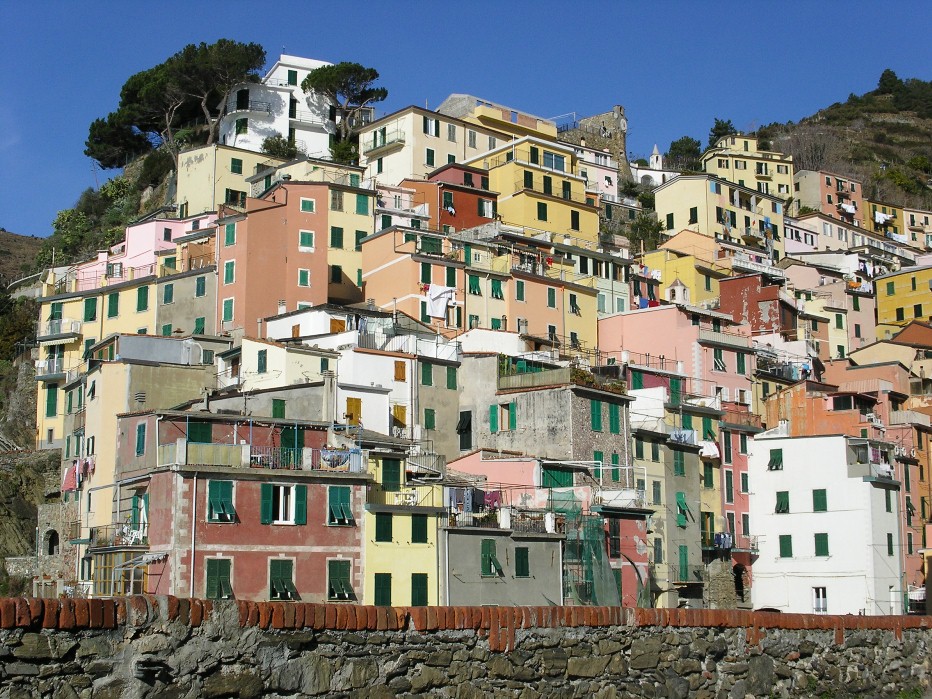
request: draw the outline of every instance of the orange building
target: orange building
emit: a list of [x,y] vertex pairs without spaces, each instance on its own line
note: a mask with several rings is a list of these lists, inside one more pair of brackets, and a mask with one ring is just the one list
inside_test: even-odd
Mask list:
[[426,205],[433,227],[444,232],[452,232],[489,223],[497,217],[497,193],[489,190],[489,177],[486,171],[452,162],[430,173],[426,181],[422,180],[405,179],[400,183],[400,187],[414,190],[413,205]]

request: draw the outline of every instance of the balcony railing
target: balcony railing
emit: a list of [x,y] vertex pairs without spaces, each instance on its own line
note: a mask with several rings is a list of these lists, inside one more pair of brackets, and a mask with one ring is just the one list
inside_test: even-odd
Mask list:
[[135,528],[128,524],[113,524],[105,526],[91,527],[90,532],[90,548],[118,547],[123,546],[138,546],[143,547],[148,546],[148,538],[147,525],[143,524]]
[[68,335],[76,335],[80,334],[82,325],[81,321],[66,319],[57,319],[48,321],[41,326],[38,333],[37,339],[40,343],[45,339],[55,336]]
[[922,425],[929,428],[931,420],[929,415],[915,411],[907,410],[901,410],[890,412],[890,425]]
[[687,565],[683,566],[677,565],[671,565],[671,574],[672,578],[671,582],[683,584],[686,583],[693,583],[704,584],[705,568],[701,565]]
[[557,513],[537,511],[533,512],[512,510],[508,508],[496,510],[488,510],[480,512],[448,512],[441,517],[441,526],[452,528],[489,528],[525,532],[561,534],[565,533],[565,516]]
[[623,488],[619,489],[603,489],[596,493],[594,499],[594,503],[601,506],[622,509],[644,509],[648,505],[645,491],[643,489],[629,488]]
[[407,507],[443,507],[443,496],[438,487],[426,486],[405,487],[398,491],[388,491],[379,486],[372,486],[368,493],[367,500],[369,504],[402,506]]
[[764,236],[760,230],[752,227],[744,227],[741,232],[742,237],[747,239],[751,239],[757,241],[764,241]]
[[36,377],[65,374],[64,357],[55,357],[36,361]]
[[310,124],[324,126],[329,122],[324,119],[318,114],[314,112],[302,110],[292,110],[288,113],[291,120],[299,122],[303,124]]
[[765,274],[773,277],[786,278],[786,272],[782,269],[771,264],[753,260],[747,255],[736,254],[732,259],[732,270],[741,270]]
[[272,114],[272,106],[271,102],[265,101],[260,101],[250,100],[247,102],[241,102],[233,101],[228,107],[228,113],[231,114],[237,112],[249,111],[256,112],[263,112],[268,114]]
[[516,191],[527,190],[540,194],[591,206],[595,206],[596,196],[589,196],[559,189],[551,188],[548,192],[543,185],[536,182],[531,186],[528,186],[523,179],[517,179],[514,186]]
[[749,348],[751,344],[751,339],[743,335],[734,334],[721,332],[699,328],[699,339],[700,343],[704,341],[736,348]]
[[159,445],[158,450],[158,465],[215,465],[242,468],[257,468],[361,473],[366,470],[367,452],[357,449],[336,449],[294,448],[275,446],[257,446],[246,444],[238,445],[207,443],[191,443],[181,439],[177,443]]
[[416,335],[389,335],[381,333],[360,333],[357,340],[359,348],[412,354],[421,357],[454,361],[459,361],[461,353],[461,346],[459,342],[444,340],[442,336],[420,337]]
[[401,131],[393,131],[387,133],[384,138],[379,137],[366,143],[363,147],[363,154],[368,155],[372,153],[398,145],[404,145],[406,141],[405,133]]

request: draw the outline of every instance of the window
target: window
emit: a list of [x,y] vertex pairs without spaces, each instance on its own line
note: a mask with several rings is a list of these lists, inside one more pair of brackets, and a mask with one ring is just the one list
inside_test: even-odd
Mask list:
[[552,488],[573,487],[573,475],[572,471],[561,469],[554,466],[541,465],[541,488]]
[[201,276],[196,278],[195,283],[195,297],[204,297],[206,294],[206,277]]
[[520,577],[525,578],[530,577],[529,560],[529,547],[515,547],[515,577]]
[[424,133],[430,136],[439,136],[439,119],[432,119],[424,115],[423,120],[423,133]]
[[294,561],[290,559],[282,559],[274,558],[269,560],[270,590],[270,599],[275,600],[294,600],[298,599],[297,591],[294,585]]
[[656,505],[660,505],[662,500],[661,495],[661,482],[656,480],[652,481],[652,504]]
[[892,533],[886,533],[887,549],[887,556],[894,556],[894,539]]
[[424,514],[411,514],[411,543],[428,543],[428,515]]
[[502,284],[502,280],[496,279],[491,279],[491,297],[495,299],[504,299],[503,289]]
[[224,230],[224,246],[230,246],[235,245],[236,241],[236,223],[226,223]]
[[143,312],[148,310],[149,287],[144,286],[137,288],[137,303],[136,312]]
[[547,306],[550,308],[556,308],[556,289],[552,288],[547,288]]
[[609,405],[609,430],[611,434],[620,434],[620,406],[613,403]]
[[590,417],[591,429],[594,431],[602,431],[602,402],[598,400],[590,400]]
[[746,375],[746,355],[741,352],[736,352],[736,367],[738,375]]
[[468,288],[468,293],[474,295],[481,295],[481,290],[479,277],[476,275],[467,274]]
[[698,207],[691,207],[689,211],[689,217],[688,224],[694,224],[698,223]]
[[436,430],[436,418],[435,409],[425,408],[424,411],[424,429],[429,430]]
[[286,401],[282,399],[272,399],[272,418],[283,419],[286,417]]
[[827,498],[825,489],[814,489],[812,492],[813,508],[813,512],[827,512]]
[[222,322],[232,322],[234,314],[234,298],[228,298],[223,300],[222,307]]
[[494,539],[483,539],[481,545],[481,575],[486,577],[503,575],[503,571],[502,567],[496,556],[496,543]]
[[96,321],[97,315],[97,298],[86,298],[84,301],[84,313],[83,320],[86,322]]
[[788,491],[776,491],[776,498],[775,513],[789,513],[789,495]]
[[236,514],[233,502],[233,481],[212,480],[208,482],[208,507],[207,522],[235,522]]
[[235,260],[231,260],[224,263],[224,284],[227,285],[234,283],[235,279]]
[[392,513],[386,512],[377,512],[375,515],[375,542],[390,543],[393,539],[393,517]]
[[771,449],[768,464],[768,470],[783,470],[783,453],[782,448],[778,449]]
[[343,227],[331,227],[330,236],[330,248],[343,249]]
[[335,559],[327,561],[328,599],[332,600],[343,599],[349,599],[353,594],[350,581],[351,571],[351,560]]
[[725,499],[726,503],[733,503],[734,501],[733,471],[729,470],[725,470]]
[[684,492],[677,492],[676,495],[677,517],[677,521],[676,523],[678,527],[687,527],[687,519],[689,515],[689,508],[686,500],[686,496]]
[[828,533],[814,533],[814,540],[815,556],[820,557],[825,557],[829,556]]
[[235,121],[235,135],[241,135],[247,133],[248,129],[248,118],[240,118]]
[[779,535],[779,556],[782,558],[790,558],[793,556],[792,545],[792,535]]
[[119,292],[109,293],[107,299],[108,302],[107,317],[112,318],[119,316]]
[[421,384],[424,386],[432,386],[433,384],[432,378],[433,370],[433,365],[422,361],[421,368]]
[[889,296],[895,295],[895,286],[893,281],[891,281],[886,283],[886,295]]
[[342,191],[336,190],[331,190],[330,195],[330,209],[333,211],[343,211],[344,204],[343,203],[344,195]]
[[246,191],[240,191],[227,188],[225,191],[225,196],[224,200],[226,204],[241,207],[245,206],[246,196]]
[[922,317],[922,304],[915,304],[913,309],[915,318],[919,318]]
[[714,472],[713,465],[708,462],[703,462],[703,479],[702,486],[706,489],[714,489]]
[[477,148],[477,132],[473,130],[467,130],[468,147],[473,148]]
[[330,283],[338,284],[342,283],[343,277],[342,266],[338,265],[330,265]]
[[548,219],[547,204],[543,202],[537,202],[537,219],[541,221],[547,221]]
[[163,287],[163,304],[168,305],[173,303],[173,284],[165,284]]
[[543,164],[545,168],[560,171],[565,171],[565,156],[545,151],[544,152]]
[[666,230],[672,230],[674,227],[674,213],[668,213],[665,218],[666,220]]
[[264,482],[261,486],[261,514],[260,519],[262,524],[306,524],[307,496],[307,485],[277,485]]
[[723,350],[719,348],[713,348],[713,369],[716,371],[725,371],[726,368],[725,363],[723,356]]
[[310,270],[306,269],[298,269],[298,286],[303,287],[310,287]]
[[[138,423],[136,430],[135,456],[141,456],[145,454],[146,432],[146,423]],[[69,399],[71,394],[69,392]],[[71,412],[69,408],[69,412]]]
[[303,213],[314,213],[316,204],[315,199],[303,198],[303,196],[300,200],[300,211]]
[[740,487],[742,493],[749,493],[749,478],[748,473],[745,472],[740,474]]
[[397,459],[383,458],[381,463],[382,469],[382,487],[385,492],[396,492],[400,491],[402,483],[401,461]]
[[673,450],[673,467],[674,475],[679,476],[685,476],[685,452],[678,450]]
[[394,381],[406,381],[406,363],[403,361],[394,361]]
[[428,602],[428,574],[424,573],[411,573],[411,606],[427,606]]
[[257,351],[257,373],[266,373],[267,369],[267,349],[263,349]]
[[447,389],[456,390],[458,386],[457,379],[457,367],[449,366],[446,373],[446,385]]
[[813,587],[813,613],[827,613],[827,587]]
[[892,505],[891,490],[884,490],[885,502],[885,512],[892,512]]
[[231,575],[232,559],[226,558],[205,558],[206,570],[206,577],[205,596],[209,599],[227,599],[232,598]]
[[429,166],[435,166],[435,153],[433,149],[427,148],[425,155],[425,164]]
[[650,442],[651,448],[651,461],[656,462],[660,462],[660,446],[658,441],[653,440]]
[[574,210],[570,212],[570,226],[571,230],[580,230],[580,219],[579,212]]

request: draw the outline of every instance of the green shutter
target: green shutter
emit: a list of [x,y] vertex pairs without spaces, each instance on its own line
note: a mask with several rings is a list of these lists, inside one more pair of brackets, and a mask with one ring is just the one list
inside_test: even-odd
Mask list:
[[399,459],[382,458],[382,484],[383,490],[390,492],[396,492],[400,490],[402,484],[401,463]]
[[391,574],[387,573],[374,573],[374,583],[375,591],[374,604],[377,606],[390,606],[392,602],[392,595]]
[[818,556],[829,556],[829,552],[828,533],[814,533],[815,555]]
[[620,434],[620,406],[613,403],[609,405],[609,430],[611,434]]
[[57,415],[58,387],[56,384],[51,384],[47,386],[46,401],[46,417],[53,417]]
[[[611,474],[613,481],[617,482],[621,480],[620,463],[620,455],[615,451],[611,456],[612,469]],[[639,488],[639,490],[643,490],[643,488]]]
[[422,385],[427,386],[432,386],[433,365],[422,361],[421,368],[421,381]]
[[267,370],[267,350],[263,349],[257,352],[257,373],[265,373]]
[[777,491],[776,496],[775,513],[789,513],[790,509],[789,496],[789,491]]
[[393,537],[393,517],[392,513],[382,512],[377,512],[375,515],[375,542],[391,543]]
[[481,575],[486,576],[495,575],[494,567],[492,561],[495,556],[495,540],[491,539],[483,539],[481,545]]
[[430,263],[422,262],[421,265],[421,269],[420,280],[422,284],[431,284],[431,267]]
[[516,287],[515,285],[516,293],[516,301],[524,301],[525,297],[525,285],[524,281],[520,280],[516,280]]
[[779,535],[779,552],[781,558],[789,558],[793,556],[792,545],[792,535]]
[[411,517],[411,539],[412,543],[428,543],[428,516],[424,514],[413,514]]
[[517,429],[517,403],[514,401],[509,404],[509,430],[513,431]]
[[145,452],[146,425],[144,422],[137,424],[136,435],[135,456],[142,456]]
[[206,559],[206,585],[205,596],[209,599],[218,599],[220,596],[220,585],[219,580],[220,574],[220,559]]
[[236,240],[236,223],[227,223],[225,226],[225,231],[224,242],[225,246],[230,246],[235,244]]
[[686,527],[687,525],[688,505],[687,504],[685,492],[676,492],[675,497],[677,508],[677,526],[682,527]]
[[294,524],[303,525],[307,523],[307,485],[295,485]]
[[356,193],[356,214],[361,215],[369,215],[369,206],[368,195]]
[[707,462],[703,464],[703,488],[710,489],[714,488],[714,476],[713,467],[711,463]]
[[594,431],[602,431],[602,401],[592,399],[590,402],[590,417],[591,429]]
[[91,322],[96,320],[97,310],[97,299],[95,298],[84,298],[84,322]]
[[188,425],[188,434],[187,438],[189,443],[212,443],[212,423],[208,422],[192,421]]
[[602,468],[602,464],[604,461],[604,455],[602,451],[593,451],[593,461],[597,462],[594,465],[594,476],[596,480],[601,480]]
[[273,486],[269,483],[261,483],[261,499],[260,520],[261,524],[271,524],[273,517]]
[[447,369],[447,389],[456,390],[458,386],[457,381],[457,368],[450,365]]
[[489,412],[490,433],[495,434],[498,430],[498,417],[499,407],[496,403],[492,405],[490,405]]
[[196,317],[195,320],[193,334],[198,335],[205,333],[205,317]]
[[813,505],[813,512],[827,512],[827,491],[824,489],[815,489],[812,491]]
[[635,390],[644,388],[643,383],[643,373],[638,371],[631,371],[631,388]]
[[685,476],[685,452],[678,450],[673,450],[673,455],[674,475],[681,476]]
[[284,419],[286,415],[285,414],[285,400],[281,399],[272,399],[272,418]]
[[427,606],[428,602],[428,574],[424,573],[412,573],[411,578],[411,606]]
[[556,290],[553,288],[547,288],[547,301],[548,307],[552,308],[556,308]]
[[133,530],[138,530],[139,524],[140,499],[138,494],[134,494],[131,501],[130,524],[130,528]]
[[456,288],[456,267],[447,267],[445,274],[445,283],[447,287]]
[[172,336],[173,326],[171,323],[169,323],[162,325],[161,330],[161,336]]
[[528,547],[515,547],[515,577],[530,577],[529,560],[529,551]]
[[111,318],[115,317],[119,315],[119,293],[115,292],[108,295],[108,317]]
[[229,322],[233,320],[234,299],[224,299],[222,305],[222,321]]
[[743,376],[746,372],[746,357],[744,353],[738,352],[736,354],[737,360],[737,373]]

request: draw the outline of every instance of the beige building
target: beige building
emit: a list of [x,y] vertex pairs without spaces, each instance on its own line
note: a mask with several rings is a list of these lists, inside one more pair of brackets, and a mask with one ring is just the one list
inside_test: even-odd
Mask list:
[[363,127],[359,133],[360,164],[366,168],[366,177],[375,179],[381,184],[396,185],[404,179],[426,179],[428,173],[448,163],[465,162],[510,140],[508,135],[498,130],[412,105],[392,113]]

